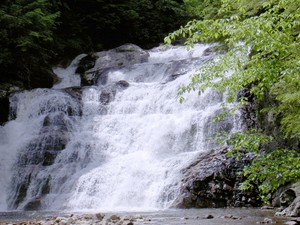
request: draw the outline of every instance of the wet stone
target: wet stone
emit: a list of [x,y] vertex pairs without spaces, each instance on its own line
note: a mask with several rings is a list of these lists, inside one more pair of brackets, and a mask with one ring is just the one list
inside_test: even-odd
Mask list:
[[113,93],[103,91],[102,93],[101,91],[100,98],[100,102],[105,105],[106,105],[110,102],[111,102],[114,97],[112,94]]
[[275,221],[274,221],[270,218],[264,218],[264,220],[256,223],[261,224],[273,224],[277,222]]
[[121,218],[117,215],[114,214],[110,216],[110,219],[113,221],[119,221]]
[[203,219],[213,219],[215,217],[213,215],[209,214],[204,216],[203,215]]
[[37,210],[41,207],[41,203],[40,199],[36,199],[32,201],[31,201],[25,205],[24,210],[28,211],[32,211]]
[[105,216],[105,214],[103,213],[96,213],[95,215],[97,219],[101,220],[102,221]]
[[116,83],[117,87],[121,88],[125,88],[129,87],[129,83],[128,82],[124,80],[121,80]]
[[300,224],[300,223],[298,223],[295,221],[287,221],[283,224],[286,225],[296,225]]

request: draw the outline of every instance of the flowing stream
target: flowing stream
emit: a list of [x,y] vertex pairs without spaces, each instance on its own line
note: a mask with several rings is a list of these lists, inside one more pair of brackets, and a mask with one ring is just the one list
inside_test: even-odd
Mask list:
[[37,89],[14,94],[10,99],[11,107],[11,120],[0,128],[0,167],[1,171],[0,182],[0,211],[36,208],[44,210],[94,210],[127,211],[164,209],[170,207],[178,194],[182,175],[181,170],[188,166],[199,153],[210,150],[218,145],[213,139],[217,132],[238,129],[238,125],[234,117],[229,117],[225,121],[217,123],[211,121],[222,109],[221,105],[227,97],[209,89],[199,96],[195,91],[185,95],[185,102],[181,105],[176,98],[178,87],[189,82],[190,75],[196,73],[198,68],[213,57],[204,51],[211,46],[197,45],[189,52],[183,46],[171,47],[160,47],[148,51],[149,55],[147,61],[118,67],[109,68],[106,72],[105,82],[100,78],[94,80],[94,85],[80,87],[79,75],[75,71],[79,61],[84,55],[78,56],[68,68],[58,68],[54,69],[62,81],[51,89]]

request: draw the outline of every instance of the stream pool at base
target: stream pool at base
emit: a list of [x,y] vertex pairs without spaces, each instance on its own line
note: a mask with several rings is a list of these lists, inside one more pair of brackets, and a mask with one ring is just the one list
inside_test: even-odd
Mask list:
[[[146,224],[151,225],[239,225],[262,224],[273,224],[282,225],[292,218],[278,217],[274,217],[275,210],[271,209],[241,208],[231,208],[221,209],[187,209],[183,210],[179,209],[173,209],[160,211],[142,212],[102,212],[105,216],[103,220],[98,222],[90,220],[83,220],[88,215],[94,215],[99,212],[42,212],[38,211],[26,212],[17,211],[11,212],[0,212],[0,224],[15,224],[28,223],[29,221],[44,224],[57,224],[59,223],[50,223],[58,217],[65,218],[75,217],[80,218],[78,223],[69,223],[73,224],[121,224],[125,225],[129,224],[129,220],[122,220],[122,218],[132,218],[132,223],[135,225],[142,225]],[[107,222],[111,215],[116,215],[121,218],[121,222],[111,223]]]

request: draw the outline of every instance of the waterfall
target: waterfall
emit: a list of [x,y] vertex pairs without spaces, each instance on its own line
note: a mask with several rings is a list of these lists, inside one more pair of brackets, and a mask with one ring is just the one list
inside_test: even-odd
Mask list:
[[[186,93],[184,104],[180,104],[176,98],[178,87],[189,82],[190,75],[196,73],[200,66],[214,57],[204,51],[211,46],[205,45],[197,45],[189,52],[182,46],[160,47],[147,51],[147,60],[125,64],[118,61],[113,65],[99,71],[99,64],[103,65],[103,60],[113,60],[108,53],[98,53],[99,58],[90,73],[98,73],[93,78],[93,85],[79,87],[78,75],[75,74],[76,66],[85,55],[78,56],[67,69],[55,68],[54,70],[62,80],[51,89],[36,89],[15,94],[10,98],[11,106],[11,120],[4,126],[0,127],[0,152],[0,169],[5,172],[0,178],[0,209],[78,210],[149,210],[169,208],[178,194],[183,171],[201,152],[208,151],[217,146],[214,137],[218,132],[235,129],[235,119],[229,117],[218,123],[212,122],[215,115],[221,111],[225,96],[215,91],[207,90],[199,96],[196,92]],[[127,56],[126,60],[133,60]]]
[[80,76],[80,75],[75,72],[80,61],[80,60],[86,56],[86,54],[80,54],[75,58],[67,68],[59,67],[57,67],[53,68],[53,71],[57,76],[59,80],[59,82],[53,86],[53,88],[58,89],[70,87],[80,86],[81,81]]

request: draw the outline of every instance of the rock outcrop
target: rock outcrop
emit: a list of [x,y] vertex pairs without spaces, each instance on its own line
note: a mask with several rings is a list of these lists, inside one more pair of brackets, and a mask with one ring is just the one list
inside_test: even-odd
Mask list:
[[[58,154],[65,149],[67,144],[69,141],[69,134],[72,129],[72,118],[77,117],[81,115],[81,108],[78,90],[72,90],[71,88],[60,92],[62,94],[58,97],[63,101],[59,102],[55,102],[56,95],[52,95],[52,91],[37,89],[34,94],[36,99],[39,95],[49,96],[42,105],[41,103],[37,109],[37,115],[27,114],[29,120],[32,117],[40,117],[42,122],[37,135],[25,145],[19,153],[17,162],[15,166],[14,175],[11,182],[14,183],[14,187],[13,194],[9,200],[9,208],[17,208],[19,207],[25,210],[40,210],[42,197],[50,191],[51,175],[38,178],[34,180],[39,172],[45,170],[53,164]],[[31,186],[36,186],[39,193],[32,193],[32,189]],[[14,101],[18,102],[24,99],[20,99],[16,96],[14,96]],[[49,106],[52,99],[55,103],[55,107]]]
[[[114,49],[93,54],[93,58],[96,59],[94,64],[90,62],[88,63],[88,67],[82,63],[82,67],[91,69],[87,70],[82,70],[80,74],[81,74],[82,82],[83,85],[91,85],[97,82],[98,79],[106,80],[102,78],[107,76],[107,72],[114,68],[122,68],[122,67],[138,63],[146,62],[148,60],[149,54],[148,52],[133,44],[126,44]],[[94,68],[90,68],[92,64]]]
[[299,217],[300,215],[300,182],[293,184],[288,188],[281,193],[280,196],[280,206],[284,209],[280,212],[276,214],[278,215],[293,217]]
[[250,154],[239,160],[232,158],[226,156],[226,149],[217,149],[204,153],[199,156],[197,160],[187,168],[182,171],[183,175],[182,186],[178,197],[175,202],[174,207],[185,208],[189,208],[193,207],[198,208],[209,208],[233,206],[237,207],[248,206],[257,206],[261,203],[257,200],[258,192],[247,192],[238,190],[238,187],[243,180],[243,176],[238,176],[237,173],[242,170],[243,166],[249,164],[252,159]]

